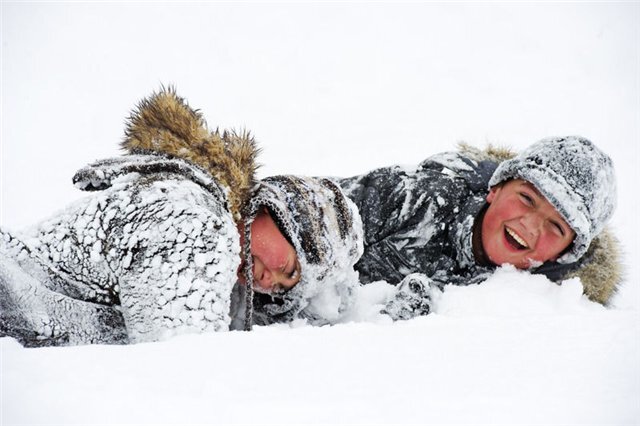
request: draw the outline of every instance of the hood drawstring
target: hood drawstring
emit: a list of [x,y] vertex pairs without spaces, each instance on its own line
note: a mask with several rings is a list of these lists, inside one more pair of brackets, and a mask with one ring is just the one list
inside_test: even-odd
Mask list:
[[253,299],[254,295],[253,282],[253,262],[250,248],[251,246],[251,228],[252,218],[244,222],[244,244],[242,248],[244,260],[244,271],[243,271],[246,283],[245,294],[245,318],[244,331],[252,331],[253,315]]
[[243,225],[244,243],[241,249],[244,262],[244,267],[243,271],[246,283],[245,288],[245,318],[244,331],[252,331],[254,307],[253,309],[254,289],[253,262],[251,251],[251,226],[258,212],[258,208],[255,202],[250,201],[242,208],[244,220]]

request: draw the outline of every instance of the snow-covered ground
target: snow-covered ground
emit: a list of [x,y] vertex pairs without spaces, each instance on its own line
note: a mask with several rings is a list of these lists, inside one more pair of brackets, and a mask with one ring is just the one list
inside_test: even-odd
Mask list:
[[[609,310],[583,299],[577,280],[563,287],[511,270],[503,270],[481,286],[447,289],[437,302],[435,314],[394,325],[382,319],[317,328],[294,323],[293,327],[259,327],[250,333],[237,332],[181,336],[165,342],[122,347],[92,346],[27,350],[7,339],[3,339],[3,418],[6,424],[189,424],[198,423],[235,424],[443,424],[571,424],[616,425],[638,423],[638,373],[640,318],[637,311]],[[361,289],[363,306],[383,289],[374,285]]]
[[76,169],[95,159],[117,155],[125,117],[137,100],[169,82],[215,126],[252,129],[263,149],[261,176],[279,173],[346,176],[393,163],[413,164],[436,152],[452,149],[459,139],[480,146],[492,141],[518,149],[548,135],[579,134],[591,138],[614,158],[619,181],[619,206],[611,225],[624,247],[626,279],[611,307],[605,308],[585,300],[575,279],[559,287],[542,278],[505,268],[480,286],[446,288],[437,300],[433,315],[395,324],[376,314],[376,304],[387,290],[383,283],[362,287],[352,322],[319,328],[297,324],[239,332],[182,336],[164,342],[123,347],[93,346],[66,348],[23,349],[10,339],[0,339],[0,424],[179,424],[198,423],[305,424],[336,423],[437,424],[640,424],[640,233],[637,228],[640,124],[640,6],[637,2],[617,3],[187,3],[1,3],[2,50],[0,176],[0,225],[15,230],[43,219],[82,195],[69,182]]

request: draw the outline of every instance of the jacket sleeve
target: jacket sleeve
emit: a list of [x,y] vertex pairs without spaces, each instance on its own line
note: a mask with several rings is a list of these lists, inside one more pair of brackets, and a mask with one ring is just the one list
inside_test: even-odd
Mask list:
[[396,166],[377,169],[363,175],[340,180],[339,183],[348,197],[356,204],[362,219],[364,234],[364,252],[356,267],[363,283],[384,280],[395,285],[407,274],[415,271],[414,261],[407,251],[415,250],[411,246],[417,246],[421,237],[413,232],[418,229],[418,224],[424,217],[430,201],[428,192],[424,189],[427,177]]
[[23,345],[29,347],[68,345],[93,343],[112,344],[129,342],[120,311],[115,307],[75,299],[47,288],[38,278],[9,257],[0,252],[0,336],[13,337]]
[[357,206],[363,222],[365,245],[370,245],[392,234],[403,225],[401,220],[403,209],[412,198],[415,178],[398,166],[393,166],[374,170],[366,174],[342,179],[338,181],[344,192]]
[[455,266],[454,244],[447,245],[450,241],[447,233],[471,194],[486,192],[486,184],[494,165],[473,160],[457,153],[448,152],[432,156],[410,171],[397,166],[377,169],[364,175],[343,179],[339,181],[347,196],[353,200],[359,209],[363,220],[365,252],[356,267],[360,272],[363,283],[381,280],[394,284],[399,282],[410,273],[421,272],[431,276],[438,270],[448,270]]
[[376,169],[366,174],[337,180],[345,193],[357,206],[361,215],[365,232],[365,244],[371,245],[395,234],[402,233],[416,226],[425,216],[427,207],[432,203],[438,192],[445,192],[443,196],[455,201],[456,194],[445,193],[449,190],[469,187],[473,190],[484,189],[493,168],[482,163],[478,163],[455,152],[445,152],[428,158],[415,167],[410,169],[394,166]]

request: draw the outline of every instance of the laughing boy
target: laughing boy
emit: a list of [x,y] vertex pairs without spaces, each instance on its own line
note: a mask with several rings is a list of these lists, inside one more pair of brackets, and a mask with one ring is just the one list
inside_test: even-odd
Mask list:
[[463,144],[458,152],[438,154],[420,163],[416,169],[409,170],[396,166],[381,168],[362,175],[340,180],[340,184],[361,211],[365,234],[365,252],[356,266],[363,284],[380,280],[399,285],[396,298],[387,305],[386,311],[397,320],[429,313],[431,289],[449,284],[465,285],[482,281],[499,265],[510,264],[520,269],[544,275],[556,282],[579,275],[587,297],[606,305],[622,278],[617,241],[605,227],[613,212],[616,201],[616,185],[612,160],[587,139],[576,136],[544,138],[516,156],[508,151],[490,148],[482,152]]

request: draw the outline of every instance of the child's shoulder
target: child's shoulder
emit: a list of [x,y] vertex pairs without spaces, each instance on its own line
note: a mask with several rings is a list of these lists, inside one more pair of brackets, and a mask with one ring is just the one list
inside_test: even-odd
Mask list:
[[457,145],[457,150],[448,151],[436,154],[428,158],[418,165],[418,170],[430,174],[429,170],[439,175],[452,178],[460,178],[473,184],[480,184],[483,188],[495,169],[501,162],[513,157],[517,154],[508,148],[488,145],[484,150],[462,142]]

